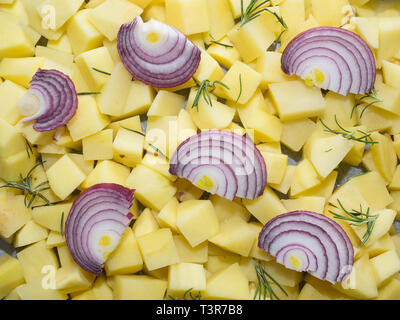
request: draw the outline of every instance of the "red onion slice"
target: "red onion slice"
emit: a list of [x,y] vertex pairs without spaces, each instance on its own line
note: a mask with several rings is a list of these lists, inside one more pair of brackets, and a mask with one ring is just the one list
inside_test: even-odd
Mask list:
[[343,281],[351,272],[354,261],[354,250],[349,238],[343,229],[334,221],[320,214],[306,211],[296,211],[280,215],[267,223],[259,234],[258,246],[276,258],[277,262],[282,264],[286,267],[298,271],[307,271],[317,278],[334,283]]
[[19,113],[24,116],[23,122],[36,121],[32,128],[39,132],[54,130],[67,124],[70,119],[75,115],[77,109],[78,101],[77,95],[74,84],[68,76],[57,70],[47,70],[39,69],[32,78],[29,89],[23,97],[18,101]]
[[327,89],[346,96],[350,93],[359,94],[365,94],[370,93],[374,86],[376,75],[376,65],[374,56],[372,51],[363,39],[353,32],[341,28],[331,27],[318,27],[303,32],[293,39],[285,49],[282,56],[282,68],[285,73],[289,75],[295,74],[310,83],[320,88]]
[[67,245],[75,262],[86,271],[96,274],[101,273],[104,263],[111,252],[116,248],[125,229],[129,224],[133,216],[130,212],[134,197],[134,190],[128,189],[120,185],[103,183],[95,185],[81,193],[74,203],[69,213],[65,227],[65,236]]
[[201,56],[201,51],[185,36],[177,29],[153,19],[145,23],[139,15],[133,21],[122,25],[118,33],[117,48],[122,61],[128,71],[137,79],[149,85],[159,88],[170,88],[178,86],[188,81],[196,71],[199,65]]
[[229,131],[209,130],[200,133],[185,140],[177,149],[173,155],[170,162],[170,173],[176,176],[187,179],[197,186],[213,194],[217,194],[232,201],[236,197],[253,199],[263,194],[266,184],[266,168],[264,159],[252,142],[244,137]]

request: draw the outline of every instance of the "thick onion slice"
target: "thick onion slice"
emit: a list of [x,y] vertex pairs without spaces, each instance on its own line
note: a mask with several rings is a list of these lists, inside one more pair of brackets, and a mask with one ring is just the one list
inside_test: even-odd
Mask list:
[[65,236],[67,245],[73,258],[78,265],[85,270],[92,273],[97,274],[101,273],[104,263],[112,251],[116,248],[125,229],[129,224],[133,216],[130,212],[134,197],[134,190],[129,189],[117,184],[102,183],[93,186],[81,193],[74,202],[68,216],[65,227]]
[[36,121],[33,127],[37,132],[50,131],[66,125],[71,118],[75,115],[77,109],[78,101],[77,95],[74,84],[68,76],[57,70],[47,70],[39,69],[33,77],[30,83],[30,88],[18,102],[18,112],[25,117],[22,122]]
[[179,30],[153,19],[151,19],[145,24],[139,15],[133,21],[122,25],[118,33],[117,48],[122,61],[126,68],[132,75],[135,78],[149,85],[159,88],[169,88],[178,86],[188,81],[196,71],[200,62],[201,51],[184,35]]
[[253,199],[263,194],[266,184],[266,169],[265,162],[259,151],[252,142],[244,137],[230,131],[209,130],[200,133],[187,139],[177,148],[170,161],[170,173],[176,176],[187,179],[198,187],[211,193],[232,200],[236,197]]
[[282,68],[285,73],[289,75],[296,74],[306,81],[306,83],[347,96],[349,93],[360,94],[367,94],[371,92],[374,86],[376,75],[376,64],[373,52],[362,38],[350,31],[341,28],[331,27],[318,27],[306,31],[300,34],[291,41],[284,51],[282,57]]
[[317,278],[334,283],[343,281],[351,272],[354,260],[354,252],[353,247],[345,231],[334,221],[320,214],[306,211],[295,211],[284,214],[278,216],[267,223],[260,233],[258,241],[258,246],[276,258],[277,262],[282,264],[286,267],[298,271],[307,271]]

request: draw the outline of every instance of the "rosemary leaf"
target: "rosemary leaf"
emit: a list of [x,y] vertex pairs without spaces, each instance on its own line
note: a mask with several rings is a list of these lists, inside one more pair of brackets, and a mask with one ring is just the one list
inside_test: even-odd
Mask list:
[[270,0],[266,0],[262,1],[261,0],[259,4],[256,3],[260,0],[251,0],[249,4],[246,9],[244,9],[243,0],[241,0],[241,19],[238,28],[239,29],[245,25],[246,24],[252,21],[260,16],[262,12],[267,12],[275,16],[278,21],[284,28],[287,31],[288,27],[283,18],[276,13],[267,8],[261,8],[266,4],[270,3]]
[[100,92],[80,92],[76,94],[79,96],[90,95],[97,95],[102,93]]
[[239,103],[238,102],[242,94],[242,89],[243,91],[242,84],[242,78],[240,73],[239,76],[239,84],[240,88],[239,90],[239,94],[235,102],[235,103]]
[[363,96],[356,100],[354,105],[353,105],[351,113],[350,118],[352,118],[355,111],[358,106],[362,105],[365,99],[370,98],[373,100],[365,106],[363,108],[361,112],[359,117],[361,119],[364,113],[368,108],[376,103],[381,102],[383,102],[383,100],[377,96],[377,93],[375,88],[373,88],[370,93],[367,94]]
[[98,69],[94,67],[92,67],[93,70],[100,73],[110,76],[111,74],[111,73]]
[[268,295],[270,300],[280,300],[278,296],[273,289],[271,285],[270,281],[276,285],[287,297],[289,295],[284,288],[270,275],[266,272],[262,265],[260,261],[253,260],[254,265],[255,263],[255,268],[257,276],[257,285],[253,299],[256,300],[258,295],[258,300],[266,300]]
[[214,40],[216,39],[210,34],[209,34],[212,40],[209,42],[213,44],[222,46],[226,48],[235,48],[231,45],[227,44]]
[[64,212],[62,212],[61,218],[61,222],[60,229],[61,235],[63,238],[64,234]]
[[192,106],[192,108],[197,108],[198,111],[199,103],[202,96],[204,100],[208,105],[212,106],[212,100],[210,94],[212,92],[215,90],[217,84],[222,86],[228,90],[230,90],[229,86],[228,86],[222,82],[217,80],[213,82],[209,80],[204,80],[200,83],[196,81],[197,86],[199,86],[199,88],[196,93]]

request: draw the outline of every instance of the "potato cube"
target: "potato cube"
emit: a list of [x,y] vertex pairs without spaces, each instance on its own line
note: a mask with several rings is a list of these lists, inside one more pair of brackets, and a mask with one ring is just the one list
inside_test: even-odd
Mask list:
[[330,0],[321,2],[320,0],[311,0],[311,13],[321,25],[331,26],[335,27],[339,27],[343,25],[343,19],[345,16],[345,12],[344,10],[346,6],[350,6],[348,0]]
[[150,208],[160,211],[165,205],[176,193],[176,187],[166,178],[160,174],[142,165],[137,165],[132,171],[126,182],[127,186],[136,189],[135,196],[141,203]]
[[24,203],[24,195],[12,195],[9,197],[5,197],[0,200],[0,236],[4,238],[9,238],[25,225],[27,222],[31,220],[31,210],[27,209]]
[[113,132],[110,128],[106,130],[104,130],[82,139],[83,154],[84,160],[105,160],[112,159],[113,155],[113,147],[112,143],[113,139]]
[[143,266],[143,262],[135,236],[131,228],[126,228],[126,229],[117,247],[107,260],[105,264],[105,269],[107,276],[110,276],[118,274],[128,274],[135,273],[141,270]]
[[242,62],[236,61],[221,80],[230,90],[222,86],[218,86],[214,92],[218,96],[234,101],[240,104],[246,104],[250,99],[253,95],[257,89],[261,81],[261,75],[250,67]]
[[206,299],[231,299],[244,300],[249,298],[249,285],[248,280],[241,269],[238,263],[235,263],[218,272],[210,277],[207,281],[207,288],[204,295]]
[[86,174],[82,171],[68,155],[64,155],[63,157],[58,160],[55,164],[46,171],[50,186],[53,191],[59,198],[63,200],[67,198],[86,178]]
[[290,190],[290,195],[294,197],[299,194],[312,188],[320,184],[321,180],[318,175],[317,171],[314,168],[311,162],[307,159],[303,159],[296,167],[293,175],[293,179],[292,184]]
[[228,69],[231,67],[234,62],[240,60],[240,56],[239,53],[236,48],[234,48],[232,43],[231,42],[227,37],[223,37],[222,39],[217,42],[227,45],[226,46],[218,45],[220,44],[211,43],[207,50],[207,53],[219,63],[219,64]]
[[165,0],[166,12],[166,23],[179,29],[183,34],[188,35],[205,32],[210,30],[207,3],[206,1],[198,0]]
[[23,273],[18,260],[12,257],[7,254],[3,254],[0,258],[0,298],[2,299],[7,296],[10,292],[18,286],[23,284],[25,282]]
[[288,156],[284,154],[280,154],[271,152],[260,152],[263,157],[266,164],[266,167],[268,175],[268,183],[277,184],[281,183],[282,180],[285,174],[285,173],[287,166]]
[[376,257],[377,256],[388,251],[392,250],[396,251],[396,249],[395,244],[391,236],[387,233],[367,247],[366,248],[367,251],[370,258]]
[[356,126],[357,118],[355,112],[352,116],[352,110],[355,102],[353,96],[343,96],[339,94],[329,91],[325,96],[325,109],[323,115],[320,116],[320,118],[328,127],[333,128],[337,127],[336,119],[344,128]]
[[219,226],[218,219],[211,201],[207,200],[191,200],[178,204],[177,220],[177,226],[179,230],[193,248],[194,247],[209,239],[217,234],[219,230]]
[[87,177],[83,183],[81,188],[86,189],[96,184],[101,183],[114,183],[126,186],[126,180],[130,173],[130,169],[125,166],[110,160],[105,160],[98,163],[94,169]]
[[7,80],[0,84],[0,117],[12,125],[14,125],[20,120],[22,116],[18,112],[17,101],[26,93],[26,89],[12,82],[12,81]]
[[113,116],[119,116],[123,114],[127,99],[131,86],[131,81],[132,77],[121,62],[115,64],[112,72],[103,88],[101,93],[98,98],[99,108],[102,113]]
[[259,57],[256,62],[256,71],[262,75],[262,79],[260,84],[260,88],[264,90],[268,88],[268,83],[273,83],[289,81],[291,77],[287,75],[282,71],[281,64],[281,58],[282,54],[278,52],[274,52],[268,51]]
[[178,233],[178,229],[176,224],[177,220],[177,210],[179,202],[178,201],[175,196],[168,201],[168,202],[161,210],[158,214],[157,217],[162,227],[169,228],[173,231],[177,233]]
[[294,287],[299,284],[302,280],[302,273],[286,268],[281,264],[280,264],[275,261],[263,261],[262,264],[265,271],[273,277],[276,281],[282,285],[290,287]]
[[96,92],[100,90],[104,86],[110,76],[99,72],[93,69],[94,68],[110,73],[113,71],[114,63],[111,57],[107,48],[103,46],[98,48],[83,52],[77,56],[75,60],[78,67],[85,81],[88,85],[91,90]]
[[206,38],[208,44],[212,39],[219,40],[225,36],[228,31],[234,26],[234,19],[230,10],[228,2],[225,0],[207,0],[207,9],[209,21],[209,25],[210,29]]
[[208,258],[208,243],[204,242],[198,245],[199,246],[192,247],[183,235],[174,235],[173,237],[178,253],[180,262],[195,263],[203,263],[207,262]]
[[377,132],[373,132],[370,138],[378,143],[371,145],[372,158],[375,164],[378,171],[387,182],[392,181],[396,168],[397,164],[397,158],[394,146],[392,142],[392,139]]
[[129,167],[133,167],[137,164],[141,162],[143,154],[144,138],[143,136],[137,133],[128,130],[121,127],[118,131],[113,143],[112,146],[115,161],[123,164]]
[[[241,259],[241,257],[235,254],[231,255],[226,255],[210,256],[206,264],[206,269],[208,273],[212,275],[230,266],[235,263],[239,263]],[[211,276],[209,274],[208,278]]]
[[72,266],[59,268],[56,273],[55,279],[56,285],[56,289],[63,293],[67,293],[67,294],[81,291],[89,289],[95,277],[95,275],[87,272],[82,269],[76,265]]
[[68,295],[57,290],[49,288],[44,288],[43,283],[43,279],[38,278],[28,281],[27,283],[17,287],[16,291],[21,300],[68,300]]
[[289,190],[292,183],[294,171],[295,171],[296,166],[292,165],[287,165],[285,173],[283,178],[280,184],[269,184],[269,186],[278,191],[284,194],[287,194]]
[[144,21],[148,21],[152,18],[161,22],[166,23],[166,11],[164,3],[159,3],[155,2],[157,3],[152,3],[148,6],[147,6],[142,15]]
[[148,116],[177,116],[180,110],[184,108],[185,98],[184,96],[164,90],[160,90],[157,94],[152,103],[147,113]]
[[172,175],[169,171],[170,165],[168,159],[160,155],[156,155],[149,152],[147,152],[140,163],[161,174],[173,182],[176,181],[177,177]]
[[132,2],[127,0],[107,0],[92,10],[88,15],[89,20],[108,40],[112,41],[116,39],[119,30],[122,24],[132,21],[136,16],[140,15],[144,10]]
[[115,300],[163,300],[167,288],[168,282],[163,280],[156,279],[148,276],[140,275],[120,275],[113,278],[114,287],[113,285],[114,296]]
[[72,50],[75,55],[78,55],[82,53],[102,46],[102,41],[104,37],[88,20],[88,14],[93,9],[84,9],[77,12],[70,20],[67,27],[67,32],[68,38],[70,42]]
[[246,257],[249,256],[251,250],[256,239],[258,235],[256,229],[252,227],[252,225],[248,223],[238,216],[234,216],[230,218],[225,220],[221,223],[219,232],[216,235],[209,239],[209,241],[221,247],[226,250],[239,254]]
[[58,261],[56,256],[53,250],[46,247],[46,242],[43,240],[27,247],[16,254],[23,272],[25,280],[29,282],[42,277],[45,273],[42,267],[51,267],[57,270],[58,266]]
[[146,113],[149,109],[153,101],[154,97],[154,89],[150,86],[143,83],[138,80],[131,81],[131,87],[127,99],[125,108],[123,114],[124,117],[127,117]]
[[249,221],[251,215],[248,210],[239,203],[234,201],[231,201],[217,195],[211,195],[209,198],[213,205],[219,221],[220,223],[227,219],[228,219],[234,216],[238,216],[245,221]]
[[0,155],[0,170],[3,179],[11,181],[18,181],[21,175],[25,177],[30,169],[35,165],[35,158],[32,156],[28,157],[26,150],[25,151],[21,151],[17,153],[2,159]]
[[145,149],[149,152],[159,155],[159,154],[163,155],[167,157],[171,157],[178,145],[177,144],[178,125],[176,116],[166,116],[162,117],[153,117],[149,118],[147,122],[145,142]]
[[253,200],[245,199],[244,198],[242,202],[245,206],[256,219],[262,223],[265,224],[270,220],[275,217],[283,213],[287,212],[286,208],[285,208],[277,195],[267,186],[263,194],[263,195]]
[[[382,109],[400,116],[400,89],[391,86],[384,83],[382,77],[378,76],[375,85],[377,96],[383,101],[374,103],[374,107]],[[371,97],[364,100],[365,103],[370,103],[374,101]]]
[[378,300],[398,300],[400,295],[400,280],[397,278],[392,278],[389,282],[379,289],[379,293],[377,298],[375,299]]
[[[356,31],[367,43],[370,46],[374,49],[379,49],[379,19],[376,17],[351,17],[350,23],[356,27]],[[353,2],[355,1],[350,1]]]
[[0,63],[0,77],[9,80],[26,88],[29,88],[29,83],[34,75],[38,69],[43,67],[44,63],[44,57],[24,57],[22,58],[4,58]]
[[133,130],[141,132],[142,130],[140,118],[139,116],[134,116],[123,120],[115,121],[109,124],[107,128],[113,130],[113,137],[114,139],[117,134],[118,130],[122,127]]
[[54,231],[50,231],[46,241],[46,245],[48,248],[52,248],[65,245],[66,243],[65,237],[62,236],[61,233]]
[[152,232],[156,231],[161,228],[160,227],[155,217],[152,213],[150,209],[146,208],[139,216],[137,220],[135,222],[132,228],[133,231],[136,238]]
[[15,237],[14,240],[14,247],[18,248],[19,247],[25,246],[42,240],[46,239],[48,235],[48,230],[45,228],[39,225],[32,220],[27,223],[17,232]]
[[203,265],[199,264],[191,263],[186,263],[182,262],[169,267],[168,280],[168,294],[174,297],[179,298],[183,297],[186,292],[191,289],[191,293],[195,296],[206,289],[206,274]]
[[[285,145],[292,150],[296,152],[300,151],[303,146],[316,128],[316,124],[311,120],[307,118],[303,119],[287,121],[282,123],[282,131],[281,142]],[[298,132],[302,132],[302,134],[297,134]]]
[[64,228],[67,217],[72,206],[72,202],[68,202],[70,203],[65,203],[55,204],[51,206],[45,206],[37,207],[32,210],[32,216],[34,221],[40,225],[46,228],[57,232],[61,232],[61,224],[62,216],[64,216],[63,219],[64,224],[63,227]]
[[394,63],[389,62],[384,60],[382,66],[383,76],[385,84],[400,89],[400,66]]
[[395,250],[391,250],[381,254],[375,257],[370,260],[371,264],[377,279],[377,283],[378,287],[385,283],[390,277],[394,275],[400,271],[400,259]]
[[201,58],[200,63],[198,68],[193,76],[197,81],[201,82],[205,80],[210,80],[208,81],[213,82],[217,80],[221,80],[224,76],[224,73],[222,68],[221,68],[216,60],[204,50],[201,50]]
[[281,120],[283,121],[300,119],[308,117],[319,116],[324,112],[325,102],[320,89],[306,86],[303,81],[295,80],[297,81],[289,81],[269,84],[269,94],[277,110]]
[[397,17],[386,17],[379,20],[379,48],[377,54],[377,64],[379,68],[384,60],[389,59],[399,52],[400,48],[400,19]]
[[163,228],[147,234],[137,237],[138,244],[143,257],[143,259],[147,269],[151,271],[157,269],[178,263],[179,259],[178,253],[173,239],[171,229]]

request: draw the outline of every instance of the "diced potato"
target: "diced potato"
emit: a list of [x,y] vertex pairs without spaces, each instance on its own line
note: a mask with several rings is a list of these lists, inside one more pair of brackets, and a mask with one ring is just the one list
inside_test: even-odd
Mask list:
[[162,227],[169,228],[173,231],[177,233],[178,233],[178,229],[176,224],[177,220],[177,210],[179,202],[178,201],[175,196],[168,201],[168,202],[160,211],[157,216],[160,223]]
[[287,75],[282,71],[281,64],[281,60],[282,54],[278,52],[267,51],[257,59],[256,66],[256,71],[262,75],[262,78],[260,86],[263,90],[267,89],[269,83],[273,83],[289,81],[291,77]]
[[135,196],[141,203],[148,207],[159,211],[176,193],[176,187],[166,178],[160,174],[142,165],[137,165],[132,171],[126,182],[127,186],[136,189]]
[[144,21],[148,21],[153,18],[154,19],[164,23],[166,22],[166,11],[164,3],[153,3],[148,6],[147,6],[142,15]]
[[391,250],[381,254],[375,257],[370,260],[372,267],[376,276],[377,282],[378,287],[385,283],[389,278],[400,271],[400,259],[395,250]]
[[138,80],[131,81],[131,87],[127,99],[126,105],[123,114],[124,117],[127,117],[145,113],[149,110],[151,104],[154,98],[154,89],[150,86],[143,83]]
[[336,290],[332,285],[325,281],[320,280],[314,277],[307,273],[305,277],[305,282],[306,282],[299,295],[298,300],[348,300],[352,298]]
[[290,193],[291,197],[295,197],[301,193],[309,190],[314,187],[318,186],[321,182],[317,172],[314,168],[311,162],[306,158],[297,165],[293,174],[293,178],[292,183],[290,189]]
[[18,112],[18,108],[17,103],[22,96],[26,93],[26,89],[21,86],[14,83],[11,81],[7,80],[0,84],[0,117],[12,125],[15,125],[22,117]]
[[144,10],[132,2],[127,0],[107,0],[92,10],[88,15],[89,20],[108,40],[112,41],[117,38],[117,34],[122,24],[132,21],[136,16],[140,15]]
[[207,281],[207,287],[204,293],[205,299],[235,299],[239,300],[248,299],[249,295],[249,285],[248,280],[242,271],[238,263],[235,263],[218,272],[210,277]]
[[35,145],[51,145],[53,142],[53,137],[55,132],[54,130],[50,131],[40,132],[36,131],[33,127],[33,122],[28,123],[24,123],[21,119],[15,126],[16,129],[27,139],[30,144]]
[[183,109],[185,101],[185,97],[181,95],[164,90],[160,90],[157,94],[152,103],[147,113],[148,116],[177,116],[180,110]]
[[353,95],[344,96],[330,91],[324,96],[325,102],[325,108],[324,113],[320,116],[320,120],[330,128],[337,128],[337,122],[342,126],[346,128],[355,126],[357,121],[357,117],[356,113],[352,114],[352,110],[355,102]]
[[234,216],[237,216],[247,222],[250,218],[251,214],[239,203],[235,201],[231,201],[217,195],[211,195],[209,198],[213,205],[217,216],[220,223],[227,219],[228,219]]
[[160,229],[160,227],[155,217],[152,213],[150,209],[146,208],[139,216],[137,220],[135,222],[132,228],[135,236],[137,238],[144,235],[155,231],[159,229]]
[[54,40],[49,40],[47,46],[49,48],[55,49],[61,51],[68,53],[72,53],[72,50],[70,41],[66,33],[59,38],[60,39]]
[[302,279],[302,273],[289,269],[286,268],[282,265],[274,261],[263,261],[262,264],[265,271],[273,277],[276,281],[282,285],[284,285],[290,287],[294,287],[300,283]]
[[178,124],[176,116],[165,116],[163,117],[151,117],[147,122],[145,142],[145,149],[149,152],[166,156],[170,158],[177,147]]
[[115,161],[123,164],[129,167],[132,167],[141,162],[143,153],[144,137],[141,135],[123,128],[120,128],[118,131],[113,143],[112,148],[114,156],[113,156]]
[[34,221],[40,225],[46,228],[57,232],[61,232],[61,223],[62,217],[64,214],[63,223],[63,228],[64,228],[67,217],[72,206],[72,202],[68,202],[70,203],[65,203],[55,204],[51,206],[45,206],[37,207],[32,210],[32,216]]
[[325,200],[325,198],[321,197],[300,197],[296,199],[292,199],[282,200],[283,205],[285,206],[288,212],[293,211],[302,210],[320,213],[322,214],[324,210]]
[[389,62],[384,60],[382,66],[383,76],[385,84],[400,89],[400,66],[394,63]]
[[61,233],[54,231],[50,231],[50,232],[46,241],[46,245],[48,248],[52,248],[60,246],[67,244],[66,243],[65,237],[61,235]]
[[137,237],[138,244],[145,264],[147,269],[151,271],[157,269],[167,266],[175,264],[179,262],[179,258],[177,250],[170,229],[164,228],[147,234]]
[[123,114],[126,103],[131,86],[131,81],[132,77],[121,62],[117,62],[114,66],[110,76],[104,86],[101,93],[98,98],[99,108],[102,113],[112,116],[119,116]]
[[53,250],[46,247],[46,242],[43,240],[27,247],[16,254],[23,272],[25,280],[29,282],[42,277],[45,273],[42,267],[51,267],[57,270],[58,266],[58,261],[56,256]]
[[[281,142],[292,150],[296,152],[300,151],[303,146],[307,140],[311,135],[316,128],[315,123],[311,120],[307,118],[303,119],[288,121],[282,123],[282,131]],[[298,132],[302,132],[302,134],[297,134]]]
[[172,175],[173,174],[169,173],[169,169],[170,165],[168,160],[162,156],[160,155],[155,155],[149,152],[147,152],[140,163],[144,165],[151,169],[156,171],[164,176],[173,182],[176,181],[177,177]]
[[280,184],[269,184],[272,188],[284,194],[287,194],[289,190],[292,183],[294,171],[295,171],[296,166],[292,165],[287,165],[287,166],[284,177],[283,178]]
[[268,175],[268,183],[277,184],[281,183],[282,180],[285,174],[287,166],[288,156],[284,154],[280,154],[271,152],[263,152],[262,150],[261,154],[263,157],[266,164],[266,167]]
[[164,297],[167,288],[168,282],[163,280],[156,279],[148,276],[138,275],[120,275],[113,278],[114,287],[113,285],[114,297],[115,300],[162,300]]
[[186,35],[190,35],[198,33],[206,32],[210,30],[208,12],[207,2],[200,0],[165,0],[166,14],[166,23],[179,29],[182,33]]
[[114,130],[113,131],[113,137],[114,139],[117,134],[118,130],[122,127],[133,130],[141,132],[142,130],[140,118],[139,116],[133,116],[119,121],[115,121],[109,124],[107,128]]
[[218,63],[227,69],[231,67],[234,62],[240,60],[240,54],[227,37],[223,37],[222,39],[218,41],[218,42],[223,44],[227,46],[221,46],[223,45],[213,43],[208,47],[207,52],[210,56],[214,58]]
[[21,285],[25,282],[23,273],[18,260],[12,257],[7,254],[0,255],[0,298],[2,299],[8,295],[9,295],[12,290]]
[[242,62],[236,61],[221,80],[229,89],[222,86],[218,86],[214,92],[218,96],[234,101],[240,104],[244,104],[248,102],[253,95],[257,89],[261,81],[261,75],[250,67]]
[[14,247],[18,248],[19,247],[25,246],[42,240],[46,239],[48,235],[48,230],[45,228],[39,225],[32,220],[27,223],[17,232],[15,237],[14,240]]
[[319,116],[324,112],[325,102],[320,90],[320,89],[306,86],[303,81],[295,80],[297,81],[289,81],[269,84],[269,94],[277,110],[281,120],[283,121],[300,119],[308,117]]
[[368,45],[375,49],[379,49],[379,19],[375,17],[352,17],[350,21],[352,23],[350,24],[355,24],[357,33],[366,41]]
[[135,273],[141,270],[143,266],[143,262],[135,236],[131,228],[126,228],[126,229],[117,247],[107,260],[105,264],[105,269],[107,276],[110,276],[118,274],[130,274]]
[[219,40],[224,37],[229,30],[234,26],[234,19],[229,7],[228,1],[224,0],[207,0],[207,10],[209,21],[209,31],[206,38],[206,42],[208,43],[212,40]]
[[381,66],[383,60],[386,60],[392,57],[399,51],[400,47],[400,17],[387,17],[379,19],[379,48],[377,54],[377,61],[378,67]]
[[75,55],[78,55],[82,53],[96,48],[101,46],[104,36],[89,22],[88,17],[89,12],[91,12],[91,9],[85,9],[77,12],[70,20],[67,27],[67,33],[69,41],[70,41],[72,50]]
[[94,169],[88,175],[85,181],[81,185],[84,190],[96,184],[101,183],[114,183],[126,186],[126,181],[130,173],[130,169],[125,166],[113,161],[105,160],[98,163]]
[[113,132],[111,129],[107,129],[94,134],[83,139],[82,138],[83,156],[84,160],[105,160],[112,159],[113,155],[113,147],[112,143],[113,139]]
[[399,300],[400,294],[400,280],[396,278],[392,278],[387,284],[379,289],[378,298],[377,296],[376,300]]
[[241,255],[246,257],[249,256],[250,252],[257,237],[257,231],[252,225],[248,223],[238,216],[234,216],[225,220],[221,223],[219,232],[214,236],[209,239],[209,241],[227,250]]
[[201,82],[205,80],[210,80],[208,81],[212,82],[223,79],[224,73],[221,67],[215,59],[204,50],[201,50],[201,58],[200,63],[198,68],[193,76],[197,81]]
[[203,265],[199,264],[182,262],[177,264],[169,266],[168,281],[168,294],[176,298],[181,298],[187,290],[191,290],[191,294],[196,295],[202,291],[206,290],[206,274]]
[[82,171],[68,155],[65,155],[61,158],[46,171],[50,186],[53,191],[59,198],[63,200],[67,198],[86,178],[86,174]]
[[114,63],[106,47],[103,46],[92,50],[86,51],[76,56],[75,60],[78,67],[85,81],[88,85],[90,89],[95,92],[99,91],[105,84],[108,80],[109,76],[93,69],[94,68],[101,70],[105,72],[111,73],[114,67]]
[[16,289],[18,296],[23,300],[67,300],[69,296],[57,290],[51,288],[45,289],[43,285],[43,279],[38,278],[28,281],[27,283],[20,286]]
[[87,272],[82,269],[76,265],[72,266],[59,268],[56,273],[55,279],[56,285],[56,289],[64,293],[70,293],[77,292],[89,289],[93,281],[94,281],[95,275]]
[[328,26],[339,27],[344,24],[343,19],[346,13],[346,7],[350,7],[348,0],[331,0],[325,1],[315,0],[311,0],[311,13],[321,25]]
[[29,221],[31,220],[31,210],[27,209],[24,203],[24,195],[16,195],[18,196],[11,195],[10,197],[0,198],[0,236],[4,238],[9,238],[25,225]]
[[[105,115],[102,115],[99,110],[96,101],[93,97],[87,96],[82,96],[78,98],[78,108],[76,113],[72,119],[68,122],[67,126],[73,141],[77,141],[88,136],[98,132],[107,126],[110,122],[109,118]],[[86,121],[90,118],[90,122]]]
[[391,181],[393,177],[396,168],[397,162],[397,158],[393,144],[391,139],[377,132],[371,134],[371,140],[378,142],[375,144],[371,145],[371,151],[373,160],[379,172],[386,181]]
[[177,211],[177,226],[182,235],[185,237],[192,247],[194,247],[209,239],[217,234],[219,230],[219,226],[218,219],[211,201],[207,200],[190,200],[179,204]]
[[388,251],[396,250],[395,244],[391,236],[388,233],[383,236],[371,244],[370,246],[366,247],[369,257],[372,258],[377,256]]
[[280,214],[287,212],[286,208],[285,208],[277,195],[268,187],[264,191],[263,195],[253,200],[245,199],[242,202],[254,217],[262,223],[265,224],[270,220]]
[[174,235],[173,237],[178,253],[179,258],[179,262],[196,263],[203,263],[207,262],[208,258],[208,242],[203,242],[197,246],[193,247],[187,241],[183,235]]
[[24,57],[22,58],[4,58],[0,63],[0,77],[14,82],[26,88],[29,88],[29,83],[34,75],[38,69],[43,67],[44,61],[44,57]]

